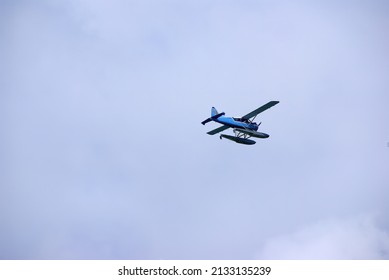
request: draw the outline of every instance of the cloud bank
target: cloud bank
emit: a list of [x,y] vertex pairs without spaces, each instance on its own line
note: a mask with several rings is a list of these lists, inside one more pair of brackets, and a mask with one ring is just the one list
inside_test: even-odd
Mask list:
[[262,250],[257,256],[260,259],[298,259],[302,260],[321,259],[329,260],[334,259],[389,259],[389,232],[377,225],[373,218],[367,216],[350,219],[337,219],[320,221],[302,228],[290,233],[273,237],[265,241]]

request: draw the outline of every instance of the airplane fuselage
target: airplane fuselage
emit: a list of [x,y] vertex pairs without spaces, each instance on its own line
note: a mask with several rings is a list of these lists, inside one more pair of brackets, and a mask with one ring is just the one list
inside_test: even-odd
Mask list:
[[235,119],[231,117],[227,117],[221,116],[220,117],[214,120],[214,121],[224,125],[226,125],[233,128],[240,128],[252,130],[257,131],[258,129],[258,125],[255,123],[247,123],[242,121],[238,121]]
[[256,137],[259,138],[267,138],[270,136],[267,134],[262,132],[258,132],[257,133],[259,125],[255,123],[251,123],[243,121],[237,120],[237,118],[227,117],[221,116],[215,119],[214,120],[214,121],[232,128],[237,128],[237,130],[241,129],[243,130],[239,132],[244,132],[244,130],[249,130],[253,132],[250,136]]
[[229,128],[233,128],[235,136],[223,134],[220,135],[220,139],[225,138],[234,142],[247,145],[252,145],[256,142],[249,137],[262,138],[267,138],[270,136],[267,134],[262,132],[258,132],[258,128],[261,123],[257,124],[258,123],[253,122],[257,115],[279,103],[279,101],[271,101],[267,103],[240,118],[226,117],[224,112],[220,113],[217,111],[215,107],[211,107],[211,116],[200,123],[204,125],[208,123],[214,121],[223,125],[206,133],[210,135],[214,135],[223,131]]

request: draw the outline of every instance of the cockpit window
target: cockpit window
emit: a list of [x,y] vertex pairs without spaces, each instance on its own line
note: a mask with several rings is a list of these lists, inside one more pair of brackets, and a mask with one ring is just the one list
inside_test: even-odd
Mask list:
[[232,118],[236,121],[242,122],[246,123],[250,123],[249,122],[247,119],[239,118]]

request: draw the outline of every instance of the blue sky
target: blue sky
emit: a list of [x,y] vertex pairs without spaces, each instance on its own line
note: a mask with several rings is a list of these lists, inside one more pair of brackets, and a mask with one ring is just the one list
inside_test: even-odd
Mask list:
[[[120,1],[82,1],[6,1],[0,4],[1,111],[0,168],[0,258],[7,259],[308,259],[387,259],[389,248],[388,199],[389,130],[386,124],[389,85],[388,28],[389,5],[384,1],[294,1]],[[200,122],[209,116],[211,105],[231,116],[241,116],[271,100],[280,100],[278,105],[260,115],[261,130],[271,136],[251,147],[206,135],[215,125],[202,126]]]

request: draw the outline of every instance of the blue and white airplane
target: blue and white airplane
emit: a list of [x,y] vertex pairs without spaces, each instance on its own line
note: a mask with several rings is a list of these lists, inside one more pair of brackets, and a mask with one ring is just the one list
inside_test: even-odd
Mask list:
[[224,125],[207,133],[207,134],[212,135],[216,134],[225,130],[229,128],[233,128],[234,136],[222,134],[220,135],[220,139],[225,138],[234,142],[242,144],[251,145],[257,143],[249,138],[251,137],[262,138],[267,138],[270,136],[267,134],[262,132],[258,132],[258,128],[261,123],[257,124],[258,123],[253,122],[257,115],[279,103],[279,101],[271,101],[266,104],[247,114],[240,118],[229,117],[225,117],[225,112],[219,113],[218,112],[215,107],[212,107],[211,112],[211,117],[203,121],[202,124],[204,125],[209,122],[214,121]]

